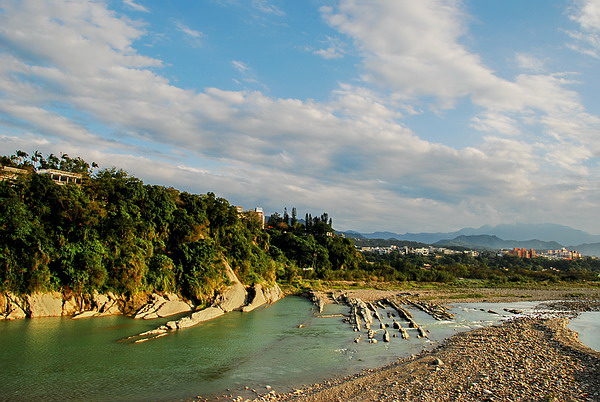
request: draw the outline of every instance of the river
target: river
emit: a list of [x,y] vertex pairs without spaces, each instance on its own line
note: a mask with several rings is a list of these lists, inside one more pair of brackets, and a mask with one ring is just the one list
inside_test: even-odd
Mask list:
[[[182,330],[162,338],[139,344],[121,340],[127,337],[158,326],[167,320],[140,320],[119,316],[73,320],[69,318],[47,318],[0,322],[0,400],[160,400],[191,399],[197,396],[209,397],[228,393],[254,395],[252,389],[264,394],[271,388],[281,392],[336,376],[355,373],[365,368],[380,367],[403,357],[434,346],[440,341],[456,332],[493,324],[510,315],[501,309],[505,307],[529,310],[538,303],[530,302],[495,304],[456,304],[452,311],[458,315],[454,321],[436,321],[424,313],[412,309],[416,321],[430,332],[429,339],[416,339],[416,331],[412,330],[410,339],[393,338],[391,343],[380,342],[372,345],[366,342],[354,343],[356,335],[340,317],[319,318],[315,315],[311,303],[301,297],[287,297],[273,305],[247,313],[234,312],[189,329]],[[349,312],[347,306],[327,305],[323,314],[332,315]],[[487,311],[493,310],[501,314],[494,314]]]

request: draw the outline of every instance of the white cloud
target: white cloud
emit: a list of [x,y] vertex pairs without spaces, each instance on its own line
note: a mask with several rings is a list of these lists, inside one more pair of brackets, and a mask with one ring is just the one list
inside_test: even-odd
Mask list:
[[488,111],[478,116],[472,118],[472,124],[469,126],[477,130],[487,132],[494,132],[511,136],[519,135],[521,131],[518,126],[518,122],[507,115]]
[[[599,119],[585,110],[576,92],[565,88],[574,83],[563,75],[520,74],[513,82],[499,78],[458,41],[465,30],[462,12],[451,2],[341,2],[338,12],[324,10],[329,23],[353,39],[364,56],[365,80],[341,84],[327,102],[274,98],[256,90],[236,91],[208,88],[201,91],[180,89],[159,73],[162,61],[138,54],[133,43],[145,34],[139,25],[110,11],[103,2],[55,2],[11,2],[0,15],[0,39],[6,46],[0,50],[0,123],[18,134],[0,136],[0,147],[12,151],[34,143],[43,152],[63,151],[93,160],[104,166],[117,165],[150,182],[166,184],[197,192],[213,191],[241,205],[261,205],[270,209],[295,206],[313,213],[315,207],[331,212],[341,228],[368,229],[375,218],[381,230],[438,230],[433,222],[444,222],[444,228],[486,223],[489,216],[499,220],[517,215],[516,210],[540,214],[541,206],[555,212],[584,197],[583,209],[592,213],[599,202],[589,198],[597,194],[598,173],[581,167],[598,153]],[[448,108],[460,97],[470,97],[479,109],[472,126],[487,133],[481,144],[461,149],[425,141],[406,126],[402,119],[419,111],[407,102],[420,96],[436,97]],[[234,59],[230,65],[246,80],[256,79],[249,63]],[[546,183],[571,183],[578,191],[552,198],[558,187]],[[527,126],[539,129],[529,133]]]
[[269,2],[269,0],[252,0],[252,6],[256,9],[264,13],[271,14],[278,16],[284,16],[285,12],[280,8]]
[[338,38],[328,37],[325,42],[326,46],[325,48],[317,49],[312,49],[312,53],[321,57],[325,59],[336,59],[343,58],[345,54],[344,45],[342,41]]
[[233,60],[231,63],[232,67],[241,74],[240,80],[234,79],[234,83],[235,82],[243,86],[249,84],[252,86],[257,86],[264,90],[266,86],[258,80],[254,71],[247,63],[237,60]]
[[178,30],[189,36],[189,37],[197,39],[202,37],[203,33],[199,31],[191,29],[181,21],[176,21],[175,23]]
[[493,76],[492,72],[482,65],[478,57],[468,52],[458,41],[464,32],[462,11],[455,7],[456,2],[427,0],[415,2],[409,1],[397,1],[393,2],[381,1],[361,2],[353,0],[342,0],[337,13],[327,8],[322,8],[326,20],[335,28],[352,38],[364,57],[364,80],[414,97],[425,95],[438,97],[442,106],[451,107],[455,98],[469,95],[477,90],[481,91],[499,84],[500,80]]
[[[437,107],[452,109],[459,98],[469,98],[474,105],[484,109],[480,115],[472,118],[472,127],[484,131],[494,131],[508,135],[524,134],[519,129],[520,125],[538,126],[554,140],[566,139],[589,142],[594,150],[600,146],[600,139],[593,139],[589,133],[599,134],[596,116],[586,113],[577,93],[567,87],[577,84],[565,74],[521,74],[512,81],[499,77],[460,42],[465,33],[467,18],[457,2],[448,0],[401,1],[389,2],[381,0],[366,3],[355,0],[342,0],[336,10],[327,6],[320,10],[331,26],[352,38],[363,56],[364,81],[378,86],[383,91],[391,91],[395,97],[416,101],[430,97],[437,99]],[[515,56],[521,67],[541,71],[544,62],[521,52]],[[584,7],[586,19],[580,18],[582,25],[589,29],[596,24],[595,3],[588,1]]]
[[328,47],[330,48],[314,50],[313,53],[325,59],[334,59],[341,58],[343,57],[343,53],[338,49],[334,47]]
[[241,61],[237,60],[233,60],[231,63],[234,68],[240,72],[245,74],[252,71],[250,67],[245,63]]
[[570,16],[571,19],[580,25],[581,30],[577,31],[569,31],[567,32],[574,42],[567,44],[571,49],[596,58],[600,58],[600,0],[575,0],[574,10]]
[[132,0],[123,0],[123,3],[129,8],[136,11],[145,12],[149,12],[149,10],[145,7],[141,5],[136,3]]
[[544,72],[545,68],[545,61],[530,54],[521,53],[517,53],[515,57],[516,62],[519,68],[535,73],[540,73]]

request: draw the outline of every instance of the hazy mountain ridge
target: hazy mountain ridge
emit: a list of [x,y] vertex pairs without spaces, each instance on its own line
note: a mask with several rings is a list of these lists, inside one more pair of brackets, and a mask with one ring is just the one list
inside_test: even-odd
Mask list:
[[575,250],[578,251],[584,255],[600,257],[600,242],[598,243],[592,243],[582,244],[577,246],[567,247],[571,250]]
[[533,239],[524,241],[512,240],[505,240],[493,235],[474,235],[470,236],[462,235],[450,240],[442,240],[435,243],[432,245],[442,247],[457,246],[475,249],[502,249],[523,248],[541,250],[552,250],[564,247],[555,241],[544,241]]
[[531,248],[539,250],[567,248],[571,250],[576,250],[585,255],[600,257],[600,235],[593,235],[586,232],[563,225],[551,224],[503,224],[494,226],[486,225],[476,228],[464,228],[457,231],[444,233],[440,232],[430,233],[407,233],[401,234],[390,232],[361,233],[353,231],[342,232],[348,237],[371,239],[391,239],[404,240],[436,245],[457,246],[476,249]]
[[442,240],[454,239],[460,236],[468,236],[483,235],[496,236],[501,239],[508,239],[516,241],[528,241],[532,239],[549,242],[553,241],[561,245],[578,245],[600,243],[600,235],[593,235],[586,232],[562,225],[552,224],[503,224],[494,226],[486,225],[476,228],[464,228],[454,232],[416,233],[407,233],[401,234],[389,232],[360,233],[363,237],[372,239],[376,238],[387,239],[391,238],[401,240],[408,240],[432,244]]

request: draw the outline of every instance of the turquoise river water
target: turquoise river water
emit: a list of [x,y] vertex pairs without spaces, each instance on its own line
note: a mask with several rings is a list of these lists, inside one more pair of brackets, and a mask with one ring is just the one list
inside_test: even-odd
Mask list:
[[[234,312],[191,328],[148,342],[136,344],[121,339],[156,327],[167,320],[137,320],[121,316],[73,320],[69,318],[47,318],[0,322],[0,400],[127,400],[165,400],[192,399],[197,396],[209,397],[231,393],[252,396],[246,387],[264,393],[271,388],[281,392],[336,376],[352,374],[366,368],[380,367],[403,357],[434,346],[443,339],[457,332],[492,324],[510,315],[501,309],[506,307],[530,310],[538,303],[527,302],[496,304],[456,304],[452,310],[457,315],[454,321],[436,321],[424,313],[411,309],[416,321],[430,332],[429,339],[416,339],[416,330],[411,330],[411,339],[392,338],[390,343],[380,342],[372,345],[366,342],[354,343],[356,335],[340,317],[317,317],[311,303],[301,297],[287,297],[273,305],[247,313]],[[332,315],[349,312],[347,306],[327,305],[323,314]],[[588,332],[598,334],[598,322],[592,317],[583,323]],[[489,313],[490,309],[501,314]]]

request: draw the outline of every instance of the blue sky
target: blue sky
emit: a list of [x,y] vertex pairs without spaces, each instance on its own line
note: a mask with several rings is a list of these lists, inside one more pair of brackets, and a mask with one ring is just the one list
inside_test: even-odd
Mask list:
[[597,234],[600,217],[600,101],[600,0],[377,0],[152,0],[68,1],[0,0],[0,153],[23,151],[76,155],[105,167],[118,166],[148,183],[165,185],[197,193],[212,192],[246,208],[263,207],[267,213],[297,207],[299,214],[328,212],[338,230],[414,232],[445,231],[503,223],[560,223]]

